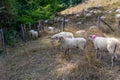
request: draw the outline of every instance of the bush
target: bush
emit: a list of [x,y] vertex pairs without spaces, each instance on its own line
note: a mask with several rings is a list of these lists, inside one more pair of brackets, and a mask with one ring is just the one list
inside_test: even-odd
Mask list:
[[16,35],[16,30],[12,29],[7,29],[3,32],[6,32],[4,33],[5,35],[5,39],[6,45],[12,45],[12,46],[17,42]]

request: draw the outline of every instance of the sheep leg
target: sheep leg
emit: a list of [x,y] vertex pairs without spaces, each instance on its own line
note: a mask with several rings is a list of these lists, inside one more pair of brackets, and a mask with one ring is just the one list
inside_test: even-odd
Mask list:
[[84,54],[84,50],[79,50],[79,54],[82,55]]
[[65,55],[68,53],[69,49],[69,48],[65,50]]
[[96,53],[95,57],[98,58],[98,51],[100,50],[96,49]]
[[114,57],[113,53],[111,59],[112,57],[112,62],[111,60],[112,64],[112,67],[114,67],[115,63],[114,64],[115,60],[115,55]]
[[103,51],[100,51],[99,53],[100,59],[102,59],[102,55]]
[[70,49],[67,51],[71,53],[71,49]]
[[116,52],[115,55],[116,60],[118,58]]

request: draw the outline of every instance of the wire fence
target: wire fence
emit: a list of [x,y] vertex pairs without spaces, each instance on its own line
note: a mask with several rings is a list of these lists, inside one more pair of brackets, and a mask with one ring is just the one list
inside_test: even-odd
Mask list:
[[47,31],[47,28],[51,26],[55,28],[56,30],[57,28],[59,32],[62,31],[64,31],[65,27],[65,20],[66,20],[65,16],[61,15],[60,16],[56,16],[53,20],[46,20],[42,21],[44,20],[38,21],[35,23],[34,24],[30,23],[26,24],[21,24],[20,27],[20,33],[23,41],[29,40],[30,39],[29,34],[28,32],[33,29],[34,31],[35,29],[38,33],[40,38],[41,33],[45,31],[46,29]]
[[100,24],[101,22],[107,26],[113,33],[114,31],[114,29],[106,22],[102,19],[100,18],[102,17],[98,16],[98,28],[100,29],[101,24],[100,26]]

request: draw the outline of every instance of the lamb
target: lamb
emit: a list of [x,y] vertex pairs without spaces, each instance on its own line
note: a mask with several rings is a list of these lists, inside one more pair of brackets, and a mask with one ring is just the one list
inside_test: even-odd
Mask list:
[[[87,42],[86,39],[82,38],[83,37],[75,38],[65,38],[61,36],[60,38],[59,36],[59,42],[60,42],[62,47],[65,51],[65,55],[70,49],[75,48],[80,48],[78,49],[83,51],[85,49],[86,43]],[[81,52],[80,51],[80,53],[81,53]]]
[[[98,55],[98,51],[101,51],[106,50],[110,53],[111,57],[112,66],[114,66],[114,61],[116,57],[117,59],[117,53],[116,53],[118,46],[118,40],[115,38],[110,38],[98,37],[95,35],[91,35],[89,36],[89,40],[91,40],[94,44],[94,46],[96,50],[96,57]],[[100,54],[100,59],[101,57],[101,52]]]
[[38,37],[38,32],[34,30],[30,30],[29,33],[30,37],[33,39],[37,39]]

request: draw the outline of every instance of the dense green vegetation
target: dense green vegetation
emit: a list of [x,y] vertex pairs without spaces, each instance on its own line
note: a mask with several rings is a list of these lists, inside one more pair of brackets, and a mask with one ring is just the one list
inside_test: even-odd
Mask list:
[[54,17],[55,13],[64,9],[72,5],[73,5],[77,4],[81,2],[81,0],[1,0],[0,3],[0,18],[1,18],[0,22],[0,26],[4,28],[6,40],[7,44],[11,44],[11,42],[16,42],[15,37],[15,36],[17,32],[16,31],[16,27],[17,29],[22,22],[22,24],[26,23],[30,23],[29,22],[33,23],[39,20],[41,20],[50,19]]

